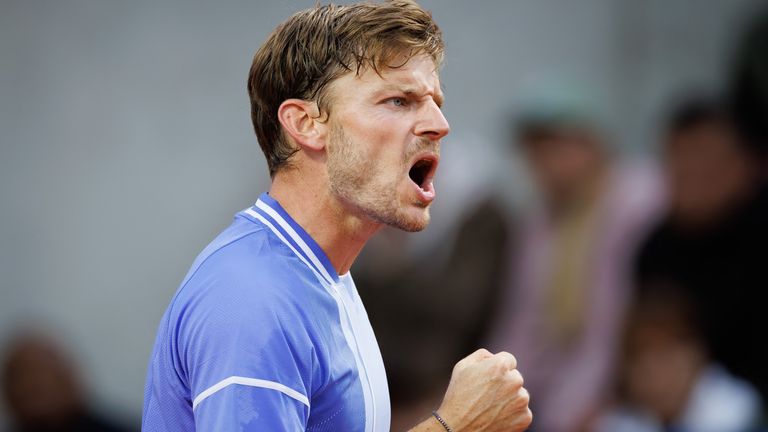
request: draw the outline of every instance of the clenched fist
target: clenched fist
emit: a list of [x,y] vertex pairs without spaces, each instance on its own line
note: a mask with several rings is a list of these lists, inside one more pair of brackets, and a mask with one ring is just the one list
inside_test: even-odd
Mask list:
[[[517,369],[517,362],[512,354],[505,352],[493,354],[484,349],[480,349],[457,363],[453,370],[452,377],[443,401],[438,412],[454,432],[515,432],[524,431],[532,422],[532,414],[528,406],[529,394],[523,386],[523,377]],[[444,430],[439,424],[435,427],[433,419],[431,426],[426,421],[411,431],[437,431]]]

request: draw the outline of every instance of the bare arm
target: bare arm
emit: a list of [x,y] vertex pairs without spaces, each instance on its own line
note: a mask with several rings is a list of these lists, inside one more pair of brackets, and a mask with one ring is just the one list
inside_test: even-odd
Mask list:
[[[477,432],[519,432],[525,430],[532,422],[532,414],[528,406],[529,396],[523,385],[523,377],[516,368],[516,360],[511,354],[504,352],[493,354],[482,348],[458,362],[454,368],[449,386],[438,412],[454,432],[472,431]],[[433,416],[413,428],[409,432],[445,432],[445,429]]]

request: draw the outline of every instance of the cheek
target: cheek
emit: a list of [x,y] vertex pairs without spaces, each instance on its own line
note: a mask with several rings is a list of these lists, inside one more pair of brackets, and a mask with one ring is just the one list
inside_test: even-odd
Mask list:
[[412,149],[408,149],[404,144],[404,140],[395,138],[392,134],[377,134],[375,135],[369,135],[369,140],[366,144],[366,152],[372,164],[376,165],[382,169],[402,171],[407,162],[413,155]]
[[408,147],[412,140],[409,130],[399,122],[387,115],[368,115],[368,113],[355,113],[355,116],[347,116],[344,120],[344,132],[354,147],[351,151],[357,155],[361,165],[375,170],[378,175],[392,175],[391,171],[400,173],[411,155],[409,152],[417,150]]

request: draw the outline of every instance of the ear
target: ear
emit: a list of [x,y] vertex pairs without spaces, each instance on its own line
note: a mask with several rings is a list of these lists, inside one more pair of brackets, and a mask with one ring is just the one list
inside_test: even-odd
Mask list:
[[320,151],[325,148],[325,138],[326,124],[320,121],[320,116],[319,109],[315,102],[298,99],[287,99],[280,106],[278,110],[278,118],[284,130],[300,148],[305,148],[309,150]]

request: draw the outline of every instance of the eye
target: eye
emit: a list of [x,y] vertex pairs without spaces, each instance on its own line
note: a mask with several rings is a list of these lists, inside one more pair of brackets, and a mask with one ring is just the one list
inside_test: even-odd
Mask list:
[[394,98],[389,98],[386,102],[394,106],[399,107],[406,106],[407,102],[406,98],[402,97],[392,97]]

